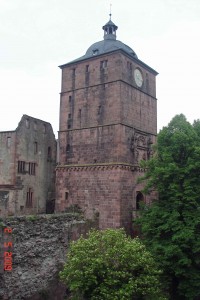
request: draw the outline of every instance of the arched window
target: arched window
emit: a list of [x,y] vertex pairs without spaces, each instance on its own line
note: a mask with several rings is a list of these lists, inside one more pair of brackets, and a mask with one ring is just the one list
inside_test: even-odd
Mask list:
[[136,197],[136,210],[142,209],[141,208],[141,203],[145,202],[144,201],[144,197],[143,194],[139,191],[138,190]]

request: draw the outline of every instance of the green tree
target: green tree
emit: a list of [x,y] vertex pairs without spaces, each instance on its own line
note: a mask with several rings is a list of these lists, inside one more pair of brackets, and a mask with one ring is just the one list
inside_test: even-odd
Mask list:
[[145,207],[141,213],[141,217],[138,221],[141,227],[142,235],[147,247],[156,258],[159,265],[163,272],[163,279],[170,295],[170,299],[199,299],[200,295],[200,122],[196,121],[192,126],[183,115],[177,115],[172,120],[167,127],[163,128],[158,135],[157,144],[155,148],[155,155],[150,161],[142,163],[147,169],[147,174],[141,179],[147,181],[145,191],[148,193],[153,190],[157,190],[158,196],[150,207]]
[[143,244],[139,239],[132,239],[125,234],[124,230],[120,229],[108,229],[104,231],[91,231],[86,238],[82,237],[76,241],[72,242],[67,256],[67,261],[63,269],[60,273],[60,278],[67,285],[74,295],[73,299],[112,300],[147,299],[165,299],[160,296],[160,285],[159,280],[160,272],[157,268],[154,260]]

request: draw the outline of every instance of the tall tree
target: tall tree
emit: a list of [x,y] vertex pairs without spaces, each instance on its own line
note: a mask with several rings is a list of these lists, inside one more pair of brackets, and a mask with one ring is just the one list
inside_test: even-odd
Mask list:
[[146,244],[156,258],[160,266],[164,270],[163,277],[171,299],[200,299],[200,195],[200,122],[196,121],[192,126],[186,119],[184,115],[177,115],[172,120],[167,127],[163,128],[158,135],[157,144],[155,148],[155,155],[149,162],[143,162],[148,171],[142,180],[148,180],[145,191],[148,193],[152,190],[157,190],[158,196],[150,207],[145,207],[141,213],[141,217],[138,221],[141,226],[142,235]]

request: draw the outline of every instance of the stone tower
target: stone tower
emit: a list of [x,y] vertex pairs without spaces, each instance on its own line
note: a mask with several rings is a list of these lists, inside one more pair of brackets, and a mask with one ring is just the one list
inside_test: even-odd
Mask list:
[[127,231],[131,231],[132,221],[141,200],[152,201],[141,193],[142,186],[137,183],[137,178],[142,175],[143,171],[139,166],[140,159],[148,159],[151,155],[151,147],[155,140],[157,132],[157,107],[155,78],[158,73],[140,60],[132,49],[115,38],[118,27],[110,19],[103,27],[104,39],[91,45],[83,56],[71,62],[60,66],[62,73],[62,87],[60,101],[59,157],[59,161],[56,171],[56,211],[61,212],[74,205],[78,205],[84,212],[86,217],[92,218],[95,214],[99,215],[100,228],[115,227],[125,227]]

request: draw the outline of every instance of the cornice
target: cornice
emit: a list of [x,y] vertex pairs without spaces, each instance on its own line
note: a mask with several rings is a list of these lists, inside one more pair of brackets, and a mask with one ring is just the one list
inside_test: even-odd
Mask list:
[[139,166],[126,163],[113,162],[111,163],[107,163],[89,164],[69,164],[71,165],[65,164],[61,164],[56,166],[56,171],[70,172],[71,171],[84,171],[89,170],[87,171],[99,170],[103,171],[106,170],[110,170],[117,169],[126,170],[134,172],[144,172],[147,170]]

